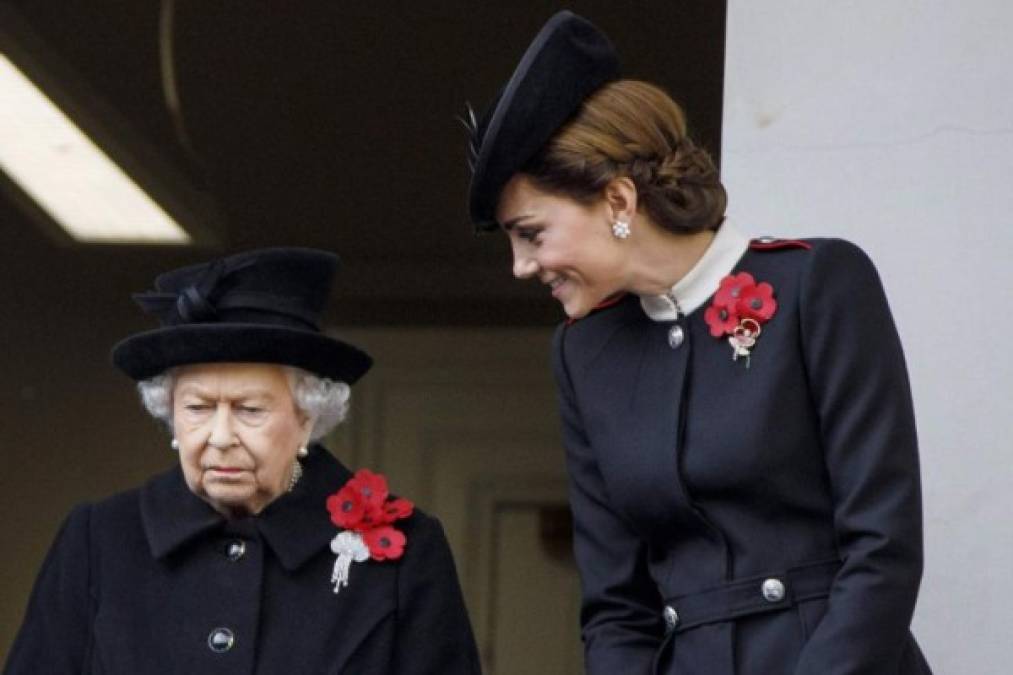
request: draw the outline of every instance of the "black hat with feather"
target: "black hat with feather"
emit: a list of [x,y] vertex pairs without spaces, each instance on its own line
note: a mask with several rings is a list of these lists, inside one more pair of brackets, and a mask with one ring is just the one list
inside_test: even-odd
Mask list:
[[579,109],[584,100],[603,85],[618,78],[621,73],[618,58],[608,38],[587,20],[569,11],[561,11],[550,18],[527,49],[509,80],[493,104],[479,121],[469,107],[466,123],[471,135],[469,162],[472,170],[468,210],[478,232],[496,230],[495,210],[501,191],[512,176],[523,168]]
[[295,366],[333,380],[354,384],[371,366],[373,360],[359,348],[321,333],[318,320],[327,300],[339,261],[336,254],[305,248],[274,248],[249,251],[210,262],[173,270],[155,278],[155,291],[133,295],[144,311],[157,316],[163,326],[125,338],[112,349],[113,364],[137,381],[161,374],[169,368],[188,364],[233,362],[270,363]]

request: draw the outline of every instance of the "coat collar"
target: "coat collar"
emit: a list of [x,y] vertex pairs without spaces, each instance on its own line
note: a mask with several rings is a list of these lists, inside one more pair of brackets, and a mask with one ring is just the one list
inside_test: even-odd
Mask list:
[[717,231],[710,245],[703,255],[685,276],[673,285],[669,293],[656,296],[650,295],[640,296],[641,305],[645,313],[652,319],[660,322],[677,320],[680,315],[687,315],[704,304],[717,289],[722,278],[731,272],[742,256],[749,248],[750,240],[730,223],[726,220]]
[[140,506],[143,525],[152,555],[157,559],[164,558],[193,540],[215,532],[249,533],[253,537],[259,532],[287,571],[295,570],[328,545],[337,530],[331,522],[325,505],[326,499],[351,477],[351,472],[321,446],[314,446],[303,461],[304,471],[303,477],[292,492],[281,496],[255,517],[230,522],[190,491],[178,466],[152,479],[140,491]]

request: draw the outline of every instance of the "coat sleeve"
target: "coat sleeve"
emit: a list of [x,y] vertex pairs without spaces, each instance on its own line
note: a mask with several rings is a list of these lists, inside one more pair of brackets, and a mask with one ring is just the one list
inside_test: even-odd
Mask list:
[[833,502],[836,536],[843,564],[831,587],[827,612],[807,643],[796,666],[796,675],[849,675],[898,672],[905,650],[910,645],[909,630],[922,570],[922,524],[918,453],[911,395],[901,346],[879,277],[870,259],[857,247],[841,240],[831,240],[816,246],[802,283],[800,310],[804,360],[818,416]]
[[402,675],[476,675],[481,673],[479,656],[450,548],[442,527],[435,518],[416,512],[398,577],[397,634],[392,672]]
[[84,672],[89,658],[94,610],[94,604],[90,590],[90,506],[76,507],[64,522],[44,562],[31,594],[23,622],[14,643],[4,670],[4,675],[32,675],[40,673],[51,675],[70,675]]
[[557,384],[563,437],[566,453],[571,507],[574,520],[574,552],[581,579],[582,593],[581,623],[586,672],[590,675],[638,674],[651,672],[652,664],[662,639],[661,611],[662,603],[648,570],[646,544],[610,504],[604,480],[597,466],[593,450],[585,432],[564,357],[565,325],[556,331],[553,346],[553,368]]

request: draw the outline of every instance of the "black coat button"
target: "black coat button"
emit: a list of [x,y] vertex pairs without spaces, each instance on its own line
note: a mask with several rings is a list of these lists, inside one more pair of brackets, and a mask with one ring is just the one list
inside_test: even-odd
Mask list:
[[241,540],[237,540],[228,543],[225,548],[226,555],[229,561],[235,562],[242,558],[246,551],[246,546],[245,542]]
[[234,646],[235,640],[235,636],[231,630],[223,627],[213,629],[208,637],[208,646],[213,652],[222,653],[229,651]]

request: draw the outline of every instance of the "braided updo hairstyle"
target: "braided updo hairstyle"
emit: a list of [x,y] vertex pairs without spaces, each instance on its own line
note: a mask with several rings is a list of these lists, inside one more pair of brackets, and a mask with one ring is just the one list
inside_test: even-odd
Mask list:
[[574,118],[561,128],[537,155],[522,170],[541,189],[570,197],[587,205],[600,198],[604,187],[616,177],[629,177],[636,186],[639,203],[653,222],[674,233],[688,233],[717,228],[724,216],[727,197],[714,163],[706,150],[695,145],[687,136],[685,116],[682,110],[664,91],[646,82],[631,80],[619,80],[603,86],[586,100]]

